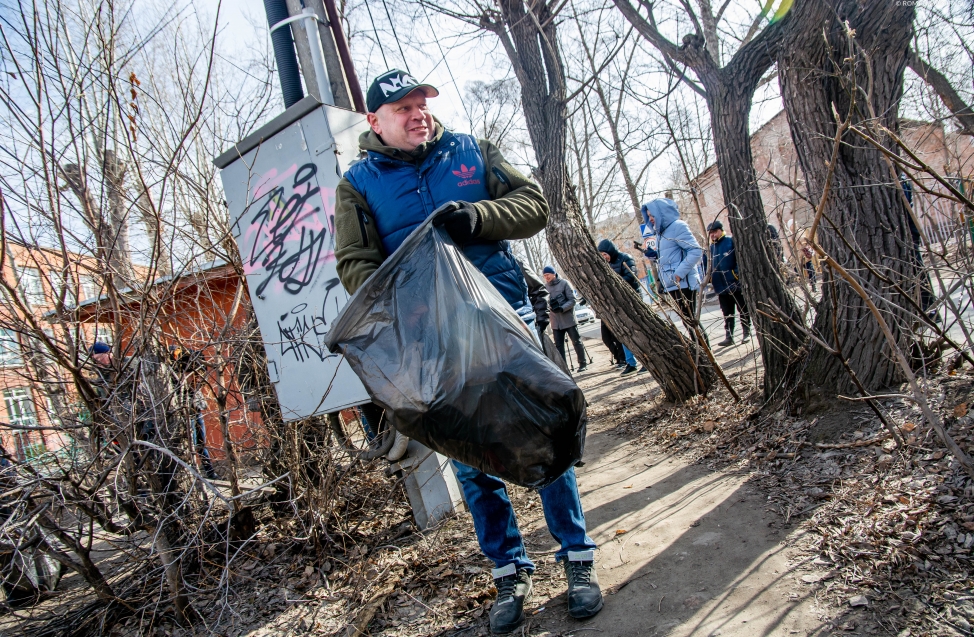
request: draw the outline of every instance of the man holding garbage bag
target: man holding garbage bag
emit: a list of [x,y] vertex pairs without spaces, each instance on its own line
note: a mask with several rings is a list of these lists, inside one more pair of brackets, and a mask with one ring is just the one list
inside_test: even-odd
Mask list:
[[[336,250],[338,276],[349,293],[354,293],[391,253],[437,208],[450,201],[458,203],[433,222],[443,227],[473,265],[479,269],[516,312],[526,318],[532,314],[524,276],[509,247],[508,240],[530,237],[545,227],[549,208],[538,186],[513,169],[493,143],[446,130],[433,116],[425,102],[439,93],[434,86],[420,83],[405,71],[390,70],[373,80],[367,95],[369,131],[362,134],[358,143],[367,156],[349,169],[336,190]],[[503,481],[464,464],[454,461],[483,553],[497,566],[492,572],[499,595],[489,615],[492,632],[502,634],[514,631],[524,620],[523,606],[532,593],[531,575],[535,567],[527,555],[512,506]],[[574,470],[570,469],[550,485],[539,491],[549,531],[562,546],[555,556],[562,563],[568,579],[569,613],[575,618],[593,617],[604,604],[593,564],[595,544],[587,535]]]

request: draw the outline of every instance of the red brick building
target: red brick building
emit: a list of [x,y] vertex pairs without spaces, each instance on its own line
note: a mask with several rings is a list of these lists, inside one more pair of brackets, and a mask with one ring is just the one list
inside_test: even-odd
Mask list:
[[[164,352],[172,345],[200,354],[206,370],[199,375],[199,388],[206,405],[203,414],[207,449],[216,460],[225,457],[225,431],[239,453],[266,443],[259,413],[250,411],[237,381],[235,364],[249,324],[250,301],[244,280],[226,263],[212,263],[188,274],[157,279],[145,293],[120,294],[121,301],[116,311],[104,297],[79,304],[77,317],[84,325],[119,324],[118,340],[123,355],[134,350],[148,331],[144,328],[149,324],[157,346]],[[218,394],[226,402],[222,407],[217,399]]]
[[[17,460],[37,459],[47,451],[57,451],[70,443],[52,424],[65,415],[63,410],[75,408],[70,382],[57,366],[51,364],[37,338],[37,325],[55,342],[61,341],[56,326],[47,322],[44,316],[59,307],[73,307],[82,299],[101,294],[101,283],[94,260],[81,254],[25,245],[7,240],[2,271],[5,281],[15,290],[15,294],[5,293],[0,302],[0,393],[3,399],[0,415],[0,442],[7,453]],[[90,334],[82,331],[79,335],[81,342],[93,339],[98,328],[98,338],[111,341],[112,335],[104,326],[93,326]]]

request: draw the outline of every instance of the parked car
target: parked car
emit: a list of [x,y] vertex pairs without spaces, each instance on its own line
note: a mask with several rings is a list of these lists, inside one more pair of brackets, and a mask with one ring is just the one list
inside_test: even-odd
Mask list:
[[578,325],[584,325],[595,322],[596,317],[591,308],[587,307],[576,308],[575,313],[576,321]]
[[579,326],[595,322],[596,318],[594,311],[589,307],[585,298],[581,296],[577,290],[573,290],[576,298],[576,305],[574,309],[576,321]]

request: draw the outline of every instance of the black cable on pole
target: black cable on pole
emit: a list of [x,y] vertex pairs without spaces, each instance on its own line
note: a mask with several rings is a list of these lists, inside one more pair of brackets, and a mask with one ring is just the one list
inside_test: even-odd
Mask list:
[[406,59],[396,30],[389,11],[386,0],[381,0],[391,27],[401,55],[403,60],[403,63],[407,72],[411,73]]
[[[294,48],[290,23],[270,33],[272,40],[285,106],[289,107],[304,97],[296,54]],[[269,27],[273,27],[289,16],[284,0],[264,0],[264,5]]]
[[382,44],[377,31],[373,16],[369,5],[368,0],[365,0],[364,4],[365,4],[373,29],[377,44],[378,44],[383,61],[385,65],[385,70],[388,70],[392,67],[390,67],[386,58]]

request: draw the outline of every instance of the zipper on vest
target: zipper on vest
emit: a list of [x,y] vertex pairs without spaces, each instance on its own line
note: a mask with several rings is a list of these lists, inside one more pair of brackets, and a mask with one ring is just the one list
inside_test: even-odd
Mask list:
[[360,206],[356,205],[356,209],[362,238],[363,247],[368,248],[369,244],[368,236],[366,226],[368,224],[368,220],[363,209]]

